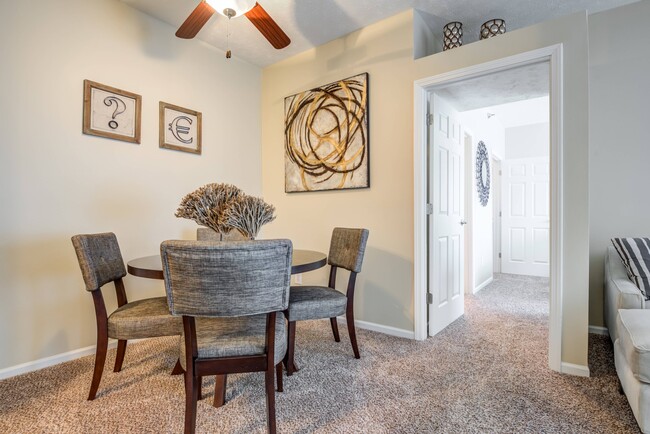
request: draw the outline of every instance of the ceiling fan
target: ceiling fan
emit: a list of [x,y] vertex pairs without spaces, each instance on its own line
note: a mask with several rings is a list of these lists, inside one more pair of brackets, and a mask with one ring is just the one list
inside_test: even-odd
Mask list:
[[[216,11],[229,19],[243,15],[245,15],[251,22],[271,44],[274,48],[279,49],[284,48],[290,44],[290,39],[271,17],[268,14],[259,3],[254,0],[202,0],[176,32],[177,37],[186,39],[190,39],[196,36],[196,35],[212,16]],[[230,54],[228,49],[227,58]]]

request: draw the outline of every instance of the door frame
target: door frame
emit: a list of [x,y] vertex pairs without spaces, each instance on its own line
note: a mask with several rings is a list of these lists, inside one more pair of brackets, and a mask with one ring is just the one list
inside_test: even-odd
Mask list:
[[493,274],[497,273],[501,273],[501,259],[500,255],[502,251],[501,233],[502,231],[502,215],[499,214],[502,212],[502,179],[501,166],[502,160],[495,155],[491,155],[492,170],[491,170],[494,188],[492,196],[493,198]]
[[473,149],[474,133],[462,126],[463,141],[465,149],[463,165],[464,164],[465,187],[464,192],[465,205],[464,209],[465,213],[464,219],[468,222],[465,226],[465,253],[464,258],[465,286],[464,290],[466,295],[473,294],[475,289],[473,256],[474,254],[473,244],[474,228],[474,205],[473,186],[475,185],[473,174]]
[[416,340],[425,340],[427,336],[427,219],[426,208],[427,156],[426,152],[428,143],[427,108],[429,95],[437,88],[456,82],[533,63],[549,61],[550,95],[550,210],[551,216],[550,261],[549,340],[548,360],[550,369],[562,372],[562,309],[563,305],[562,268],[563,222],[562,203],[563,181],[561,176],[563,165],[563,126],[562,122],[563,100],[563,44],[556,44],[550,46],[414,81],[414,334]]

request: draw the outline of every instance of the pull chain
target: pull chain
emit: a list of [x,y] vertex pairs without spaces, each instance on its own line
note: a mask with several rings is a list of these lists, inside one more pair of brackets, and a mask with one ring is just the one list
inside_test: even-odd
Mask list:
[[230,33],[229,26],[231,18],[232,17],[228,17],[227,30],[227,47],[226,58],[229,59],[231,58],[231,51],[229,48],[229,41]]

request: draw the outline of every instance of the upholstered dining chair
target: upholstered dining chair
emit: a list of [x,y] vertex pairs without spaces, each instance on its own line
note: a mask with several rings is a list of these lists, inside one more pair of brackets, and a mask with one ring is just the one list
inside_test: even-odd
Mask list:
[[278,390],[282,391],[282,361],[286,352],[286,327],[283,312],[288,308],[292,251],[292,245],[290,240],[265,240],[261,241],[226,242],[217,243],[206,241],[166,241],[161,244],[161,252],[167,297],[171,313],[182,317],[184,326],[180,360],[185,372],[185,433],[195,432],[197,402],[201,376],[216,375],[215,404],[225,401],[226,375],[230,373],[265,372],[268,430],[272,433],[276,433],[274,375],[278,372]]
[[[86,288],[92,295],[96,314],[97,334],[97,343],[94,370],[88,400],[93,400],[96,396],[103,372],[107,352],[108,338],[118,339],[117,353],[113,372],[120,372],[124,358],[128,340],[163,336],[180,335],[182,330],[182,320],[170,315],[166,297],[157,297],[128,302],[124,284],[122,278],[127,275],[117,239],[114,233],[99,233],[97,234],[82,234],[73,236],[72,240]],[[108,316],[101,289],[102,287],[111,282],[115,285],[118,308]],[[177,362],[172,374],[181,374],[180,363]]]
[[[335,341],[340,342],[337,320],[337,316],[345,313],[348,331],[355,358],[359,359],[360,355],[357,343],[354,321],[353,305],[356,277],[361,270],[364,254],[369,233],[368,229],[334,228],[332,234],[328,259],[330,267],[329,282],[328,286],[292,286],[290,292],[289,308],[287,313],[288,325],[288,349],[286,363],[287,374],[292,375],[296,369],[294,364],[296,321],[329,318]],[[346,293],[344,294],[335,289],[337,271],[338,267],[350,271]]]
[[236,230],[232,230],[229,232],[224,234],[217,232],[211,228],[203,227],[199,227],[196,232],[197,240],[200,241],[243,241],[248,239],[240,233],[240,232]]

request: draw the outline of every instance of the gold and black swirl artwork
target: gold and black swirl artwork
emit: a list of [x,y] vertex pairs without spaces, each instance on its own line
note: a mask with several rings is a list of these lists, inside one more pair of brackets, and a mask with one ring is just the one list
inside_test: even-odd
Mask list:
[[285,98],[285,192],[295,192],[369,187],[368,152],[368,73],[355,76]]

